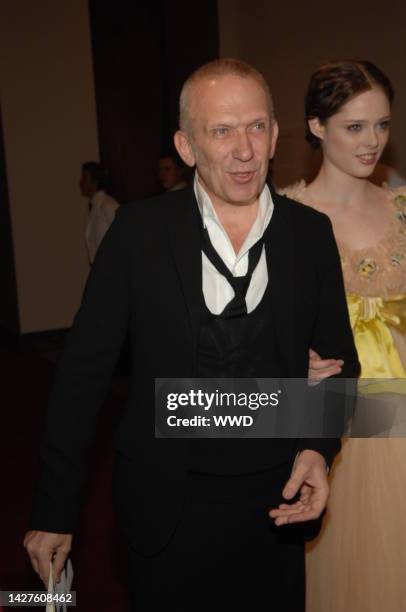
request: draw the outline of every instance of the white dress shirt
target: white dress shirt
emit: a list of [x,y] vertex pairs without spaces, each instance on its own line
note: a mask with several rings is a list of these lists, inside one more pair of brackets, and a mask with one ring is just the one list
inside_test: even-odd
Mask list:
[[92,197],[90,201],[91,207],[87,221],[85,232],[85,239],[90,263],[93,263],[97,250],[104,236],[114,219],[116,211],[119,205],[114,199],[102,190],[98,190]]
[[[231,242],[218,217],[211,201],[207,193],[200,183],[196,172],[194,182],[194,189],[204,226],[207,230],[213,246],[226,265],[234,276],[244,276],[248,269],[248,251],[263,235],[272,217],[274,206],[269,188],[265,185],[259,197],[259,207],[257,217],[246,238],[238,254],[236,254]],[[206,305],[210,312],[214,314],[220,314],[226,306],[234,297],[234,291],[229,283],[223,275],[219,273],[202,251],[202,268],[203,292]],[[264,244],[259,261],[252,275],[251,281],[246,296],[247,313],[252,312],[260,302],[265,292],[268,282],[268,272]]]

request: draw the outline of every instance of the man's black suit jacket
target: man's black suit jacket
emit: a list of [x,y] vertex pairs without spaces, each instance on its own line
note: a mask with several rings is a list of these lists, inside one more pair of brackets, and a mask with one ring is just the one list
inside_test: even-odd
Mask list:
[[[141,550],[152,552],[163,546],[172,532],[184,500],[187,477],[184,440],[154,439],[154,377],[193,377],[195,373],[202,293],[202,269],[198,209],[192,187],[149,200],[121,207],[100,247],[88,280],[83,298],[59,365],[49,407],[41,449],[41,476],[30,524],[32,529],[68,534],[74,530],[86,471],[86,452],[93,434],[97,415],[107,391],[125,336],[129,331],[132,356],[130,396],[116,434],[116,446],[126,465],[125,476],[121,476],[117,498],[119,513],[133,543]],[[281,359],[282,377],[307,378],[309,346],[325,357],[343,358],[345,364],[342,376],[357,377],[359,367],[347,312],[339,257],[330,222],[327,216],[272,192],[275,207],[266,248],[273,315]],[[298,449],[311,448],[322,453],[330,464],[340,445],[338,439],[286,440],[269,439],[270,465],[292,461]]]

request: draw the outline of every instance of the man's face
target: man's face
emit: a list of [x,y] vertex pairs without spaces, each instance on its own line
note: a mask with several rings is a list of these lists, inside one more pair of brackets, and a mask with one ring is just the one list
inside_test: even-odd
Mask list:
[[168,190],[175,186],[182,180],[181,171],[179,167],[171,157],[164,157],[159,160],[158,165],[158,173],[159,179],[164,189]]
[[91,197],[97,190],[97,185],[92,179],[89,172],[86,170],[82,170],[80,178],[79,184],[81,195],[87,197]]
[[190,93],[190,123],[191,133],[188,137],[191,151],[191,159],[183,158],[190,165],[196,164],[199,180],[210,196],[215,206],[227,204],[242,205],[254,202],[262,191],[267,176],[269,160],[273,156],[277,135],[277,126],[271,117],[266,93],[255,79],[228,75],[218,78],[198,82]]

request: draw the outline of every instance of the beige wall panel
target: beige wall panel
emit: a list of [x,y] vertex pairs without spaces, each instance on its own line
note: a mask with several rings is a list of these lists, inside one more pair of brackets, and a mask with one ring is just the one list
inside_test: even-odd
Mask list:
[[80,167],[82,160],[98,158],[97,132],[87,0],[36,0],[2,0],[0,7],[0,44],[1,96],[8,181],[16,267],[19,309],[22,333],[68,327],[79,304],[88,270],[83,238],[86,203],[77,190]]

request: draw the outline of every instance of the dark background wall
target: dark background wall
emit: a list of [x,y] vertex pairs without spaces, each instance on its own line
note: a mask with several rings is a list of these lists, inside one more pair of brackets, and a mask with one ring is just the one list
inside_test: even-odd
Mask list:
[[4,334],[19,334],[19,319],[14,254],[8,192],[6,161],[5,157],[1,108],[0,109],[0,285],[1,289],[0,310],[0,328]]
[[111,172],[111,190],[121,202],[138,199],[155,193],[159,188],[157,181],[157,161],[161,153],[171,142],[177,123],[179,91],[184,80],[197,66],[218,56],[217,2],[210,0],[199,4],[198,19],[196,15],[196,6],[193,2],[161,0],[153,2],[144,0],[109,2],[90,0],[89,5],[91,26],[100,153],[101,160]]

